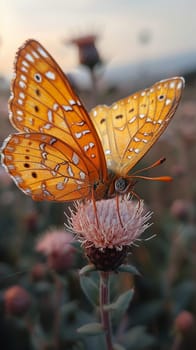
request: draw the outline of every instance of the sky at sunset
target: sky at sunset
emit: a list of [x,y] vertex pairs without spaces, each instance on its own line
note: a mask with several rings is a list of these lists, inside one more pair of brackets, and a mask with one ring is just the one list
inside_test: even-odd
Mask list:
[[[149,0],[139,0],[135,1],[129,0],[70,0],[1,0],[0,5],[1,20],[0,25],[0,73],[9,77],[12,71],[14,56],[18,47],[28,38],[34,38],[40,41],[51,53],[66,72],[77,66],[77,53],[75,48],[64,44],[63,40],[83,34],[95,33],[99,35],[98,47],[103,58],[112,65],[125,64],[140,60],[163,57],[182,52],[196,51],[196,22],[195,18],[196,10],[196,0],[167,0],[163,1]],[[143,32],[149,33],[149,41],[143,46],[140,39]]]

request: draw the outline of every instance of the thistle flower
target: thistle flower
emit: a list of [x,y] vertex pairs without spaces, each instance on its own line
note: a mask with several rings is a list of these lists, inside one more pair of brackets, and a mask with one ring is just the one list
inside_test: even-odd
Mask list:
[[30,295],[24,288],[19,286],[18,284],[7,289],[4,293],[4,299],[6,312],[12,315],[18,316],[22,316],[29,310],[31,303],[31,299]]
[[98,201],[96,203],[96,213],[93,201],[80,202],[76,202],[75,207],[75,211],[71,210],[71,217],[69,220],[69,225],[73,231],[75,231],[78,238],[81,242],[85,249],[86,254],[91,262],[95,265],[97,269],[104,270],[115,270],[124,260],[130,247],[150,225],[148,221],[151,217],[152,213],[150,212],[145,213],[143,200],[138,203],[131,200],[130,201],[126,195],[124,198],[119,198],[119,214],[117,210],[117,203],[116,198]]
[[72,38],[69,42],[70,43],[76,45],[78,49],[79,55],[79,62],[87,67],[92,70],[96,65],[101,63],[101,59],[98,51],[96,47],[96,44],[97,36],[92,34],[93,35],[89,35]]
[[49,267],[59,272],[63,272],[70,268],[73,264],[75,252],[75,248],[71,245],[74,239],[72,235],[64,230],[60,230],[54,229],[56,230],[51,230],[45,233],[38,241],[36,245],[36,251],[42,253],[47,256],[47,260]]

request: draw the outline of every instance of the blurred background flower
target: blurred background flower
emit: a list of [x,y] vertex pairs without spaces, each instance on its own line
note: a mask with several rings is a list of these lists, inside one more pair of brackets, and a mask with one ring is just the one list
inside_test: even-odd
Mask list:
[[74,261],[75,249],[72,244],[73,242],[73,236],[69,233],[64,230],[52,229],[48,231],[38,240],[35,248],[37,252],[41,253],[47,257],[48,266],[58,272],[65,272],[73,267]]
[[25,289],[18,285],[16,285],[7,289],[4,293],[4,299],[6,312],[11,315],[16,316],[23,316],[29,309],[31,305],[31,297],[30,295]]
[[95,66],[102,63],[97,47],[96,49],[96,44],[97,36],[92,34],[88,35],[76,37],[69,40],[68,43],[73,44],[78,48],[79,59],[79,63],[87,67],[91,70],[92,70],[96,67]]

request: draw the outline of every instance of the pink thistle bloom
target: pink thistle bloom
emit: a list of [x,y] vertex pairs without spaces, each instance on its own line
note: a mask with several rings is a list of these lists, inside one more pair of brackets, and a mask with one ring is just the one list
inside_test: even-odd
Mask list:
[[80,202],[76,202],[75,208],[76,210],[71,212],[70,225],[77,234],[79,240],[83,243],[87,243],[91,246],[102,249],[107,248],[113,248],[122,249],[123,246],[129,246],[133,244],[150,225],[147,221],[153,216],[151,212],[145,212],[144,207],[144,202],[140,200],[140,203],[129,200],[125,197],[119,201],[120,215],[120,220],[117,211],[117,206],[116,199],[114,198],[106,200],[101,200],[96,202],[96,206],[98,222],[97,223],[93,203],[91,200],[84,203]]
[[45,233],[38,241],[36,245],[36,251],[42,253],[48,257],[48,262],[49,266],[59,272],[63,272],[72,266],[75,253],[75,248],[71,245],[74,240],[73,235],[63,230],[54,229],[56,230],[51,230]]
[[[151,224],[147,222],[152,217],[152,212],[146,212],[144,209],[144,201],[136,202],[131,200],[130,201],[126,195],[124,198],[119,198],[119,205],[120,219],[117,210],[117,203],[116,198],[105,200],[96,201],[96,215],[93,201],[80,202],[76,202],[74,211],[71,210],[71,217],[69,220],[69,225],[76,234],[84,247],[85,247],[86,253],[90,260],[92,262],[100,269],[106,270],[111,269],[119,265],[127,254],[128,249],[141,235]],[[102,267],[103,259],[105,265]],[[106,252],[107,257],[103,256]],[[121,259],[116,263],[115,260]],[[111,263],[113,264],[111,268]]]

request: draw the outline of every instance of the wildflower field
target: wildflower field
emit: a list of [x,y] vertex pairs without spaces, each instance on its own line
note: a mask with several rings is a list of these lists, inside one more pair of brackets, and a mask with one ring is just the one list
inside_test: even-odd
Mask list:
[[[112,326],[116,344],[122,344],[106,349],[149,350],[194,350],[196,346],[196,230],[196,107],[196,84],[193,80],[187,79],[181,102],[173,119],[165,132],[148,153],[137,165],[137,169],[144,168],[163,157],[167,160],[157,168],[146,171],[145,176],[157,176],[168,175],[173,177],[173,181],[168,183],[138,179],[133,189],[143,201],[141,206],[152,223],[141,236],[136,236],[124,263],[132,266],[132,270],[112,273],[110,277],[110,305],[115,304],[111,308]],[[98,327],[85,329],[85,324],[96,324],[99,320],[99,311],[97,307],[98,293],[98,272],[94,270],[79,272],[89,262],[84,253],[85,239],[83,231],[88,231],[88,214],[84,211],[80,213],[81,217],[75,224],[76,231],[82,232],[82,247],[67,228],[70,221],[70,216],[74,209],[73,203],[38,202],[34,201],[19,190],[2,166],[0,172],[0,294],[1,298],[0,331],[0,348],[7,350],[96,350],[105,347],[103,334]],[[9,90],[2,90],[0,97],[0,137],[1,143],[14,130],[9,121],[7,103],[9,96]],[[97,91],[95,104],[108,104],[130,94],[130,91],[121,91],[116,88],[110,91]],[[78,93],[89,109],[89,91]],[[87,256],[97,253],[88,246]],[[105,214],[109,213],[112,208],[106,208]],[[134,203],[138,202],[138,198],[133,196]],[[119,243],[119,237],[111,237]],[[117,299],[120,293],[123,301]],[[105,215],[104,224],[109,218]],[[121,307],[115,306],[117,300]],[[112,226],[115,220],[108,224]],[[121,234],[120,227],[117,233]]]

